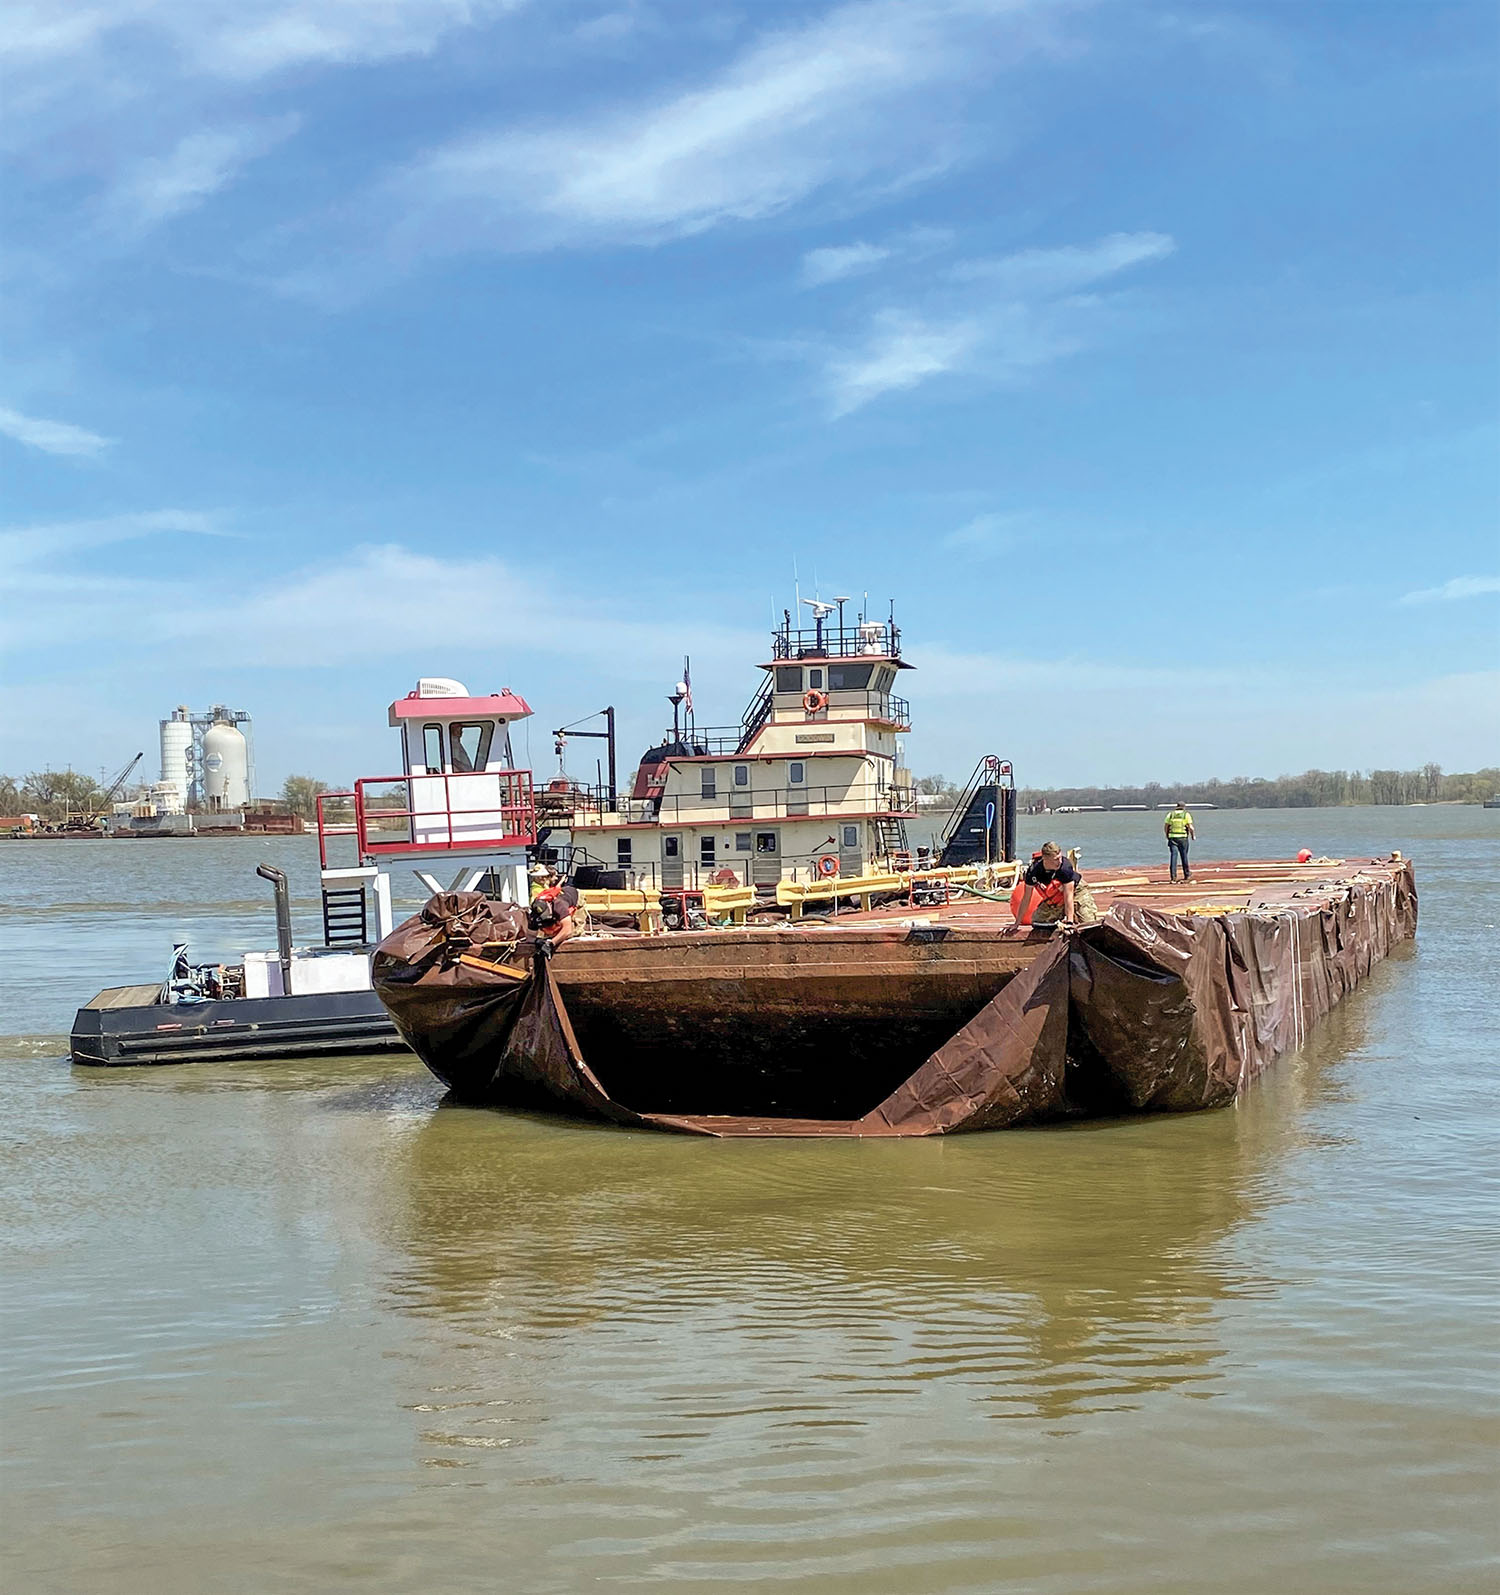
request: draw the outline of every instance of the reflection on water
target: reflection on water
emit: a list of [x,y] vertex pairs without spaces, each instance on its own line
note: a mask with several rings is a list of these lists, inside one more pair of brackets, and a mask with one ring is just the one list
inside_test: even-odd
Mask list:
[[[440,1089],[412,1059],[375,1058],[88,1073],[54,1063],[77,987],[104,984],[77,949],[107,945],[120,964],[151,947],[166,924],[59,915],[67,941],[46,942],[45,913],[0,925],[29,975],[0,1044],[0,1194],[7,1206],[0,1353],[8,1405],[1,1462],[8,1586],[176,1595],[206,1591],[802,1587],[819,1591],[1396,1591],[1482,1589],[1494,1541],[1492,1306],[1480,1266],[1492,1255],[1494,915],[1500,853],[1477,813],[1392,842],[1418,854],[1424,929],[1233,1110],[909,1143],[712,1142],[441,1104]],[[118,881],[85,879],[76,847],[58,902],[128,902]],[[1295,841],[1335,852],[1333,817],[1294,817]],[[204,939],[238,924],[235,890]],[[0,885],[37,909],[45,887]],[[1270,850],[1246,821],[1243,852]]]

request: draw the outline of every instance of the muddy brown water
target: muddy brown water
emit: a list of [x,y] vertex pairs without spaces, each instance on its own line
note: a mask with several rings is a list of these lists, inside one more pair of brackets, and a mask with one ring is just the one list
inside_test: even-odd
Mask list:
[[[316,853],[307,841],[0,844],[0,1198],[5,1202],[0,1566],[7,1589],[201,1595],[205,1592],[650,1589],[848,1592],[1394,1592],[1488,1590],[1497,1583],[1496,1130],[1500,1120],[1494,994],[1500,987],[1500,812],[1420,809],[1200,815],[1203,858],[1405,849],[1417,858],[1421,931],[1233,1110],[906,1143],[710,1142],[450,1106],[413,1059],[324,1060],[85,1073],[62,1060],[72,1009],[102,985],[154,978],[178,932],[213,957],[275,940],[255,862],[288,867],[310,930]],[[1025,823],[1026,848],[1053,834],[1101,866],[1156,856],[1158,821],[1096,814]]]

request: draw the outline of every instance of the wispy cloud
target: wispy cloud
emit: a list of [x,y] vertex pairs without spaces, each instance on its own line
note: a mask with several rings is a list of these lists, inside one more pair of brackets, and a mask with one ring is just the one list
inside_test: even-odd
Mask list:
[[891,248],[862,242],[847,245],[816,248],[803,255],[801,265],[801,281],[808,286],[819,286],[870,271],[891,256]]
[[856,348],[830,359],[824,372],[832,395],[833,416],[846,416],[881,395],[913,388],[934,376],[957,369],[971,360],[985,339],[985,328],[979,319],[930,321],[910,312],[887,310],[877,313],[866,336]]
[[[28,525],[0,530],[0,562],[11,571],[13,579],[30,568],[47,567],[56,571],[70,555],[83,550],[165,533],[228,536],[217,514],[170,509]],[[59,579],[73,580],[71,572]]]
[[889,262],[922,258],[951,245],[954,235],[950,229],[916,226],[878,243],[861,241],[812,249],[802,256],[800,277],[803,287],[815,287],[868,273]]
[[1050,26],[1036,0],[935,0],[917,7],[900,0],[866,0],[837,8],[808,26],[764,34],[708,82],[591,120],[524,131],[511,127],[471,133],[437,147],[394,178],[385,191],[398,247],[411,252],[472,247],[519,249],[613,242],[653,243],[702,231],[722,223],[768,217],[831,186],[892,185],[946,168],[959,154],[953,119],[928,105],[920,119],[900,114],[910,100],[938,86],[980,81],[1048,42]]
[[195,208],[231,182],[245,166],[291,135],[300,123],[296,116],[220,129],[205,129],[185,135],[167,154],[142,159],[116,184],[104,207],[111,223],[136,234]]
[[1113,234],[1091,245],[1026,251],[1008,257],[958,262],[915,306],[887,307],[875,312],[863,332],[847,346],[825,354],[823,373],[834,417],[846,416],[884,394],[908,390],[945,373],[972,372],[990,380],[1007,381],[1082,349],[1104,303],[1099,296],[1079,292],[1130,267],[1163,259],[1175,248],[1172,239],[1160,233]]
[[28,447],[58,456],[94,458],[114,444],[114,440],[69,423],[31,417],[9,408],[0,408],[0,433]]
[[22,0],[9,17],[0,53],[17,70],[43,71],[110,51],[128,34],[147,52],[163,46],[185,70],[230,79],[254,79],[299,66],[320,63],[350,64],[428,54],[446,34],[518,8],[525,0],[256,0],[131,0]]
[[955,282],[982,283],[995,292],[1011,298],[1034,298],[1076,291],[1133,266],[1163,259],[1175,251],[1175,241],[1166,234],[1145,231],[1133,233],[1113,233],[1090,245],[1025,250],[1007,256],[973,259],[956,264],[948,273]]
[[1411,605],[1454,601],[1500,593],[1500,576],[1483,576],[1468,575],[1453,578],[1438,586],[1406,593],[1399,601],[1402,605]]
[[979,558],[989,558],[1013,548],[1023,540],[1023,529],[1031,519],[1024,513],[1003,514],[991,512],[978,515],[943,536],[939,544],[944,548]]

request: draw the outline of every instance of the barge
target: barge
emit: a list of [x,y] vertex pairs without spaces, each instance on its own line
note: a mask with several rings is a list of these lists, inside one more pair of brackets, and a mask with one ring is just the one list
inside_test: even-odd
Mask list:
[[713,1136],[918,1136],[1146,1112],[1210,1108],[1230,1102],[1359,983],[1392,948],[1416,933],[1417,899],[1411,863],[1394,854],[1385,859],[1227,862],[1198,867],[1193,881],[1177,887],[1156,870],[1091,875],[1098,922],[1070,927],[1016,925],[1007,904],[959,887],[948,903],[921,914],[900,900],[819,923],[805,920],[652,936],[618,930],[576,936],[558,945],[526,932],[521,916],[476,894],[443,894],[385,941],[374,960],[374,986],[409,1044],[460,1101],[555,1109],[629,1125]]

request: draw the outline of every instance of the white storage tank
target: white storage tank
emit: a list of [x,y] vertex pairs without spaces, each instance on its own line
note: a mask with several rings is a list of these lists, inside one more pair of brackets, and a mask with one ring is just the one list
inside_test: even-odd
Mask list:
[[176,794],[177,806],[174,812],[184,812],[188,803],[192,782],[193,731],[188,707],[184,705],[177,708],[171,718],[160,721],[161,776],[158,785],[170,787]]
[[213,810],[241,809],[247,805],[250,797],[249,788],[248,749],[245,737],[231,722],[217,721],[204,732],[202,744],[203,756],[202,784],[205,802]]

